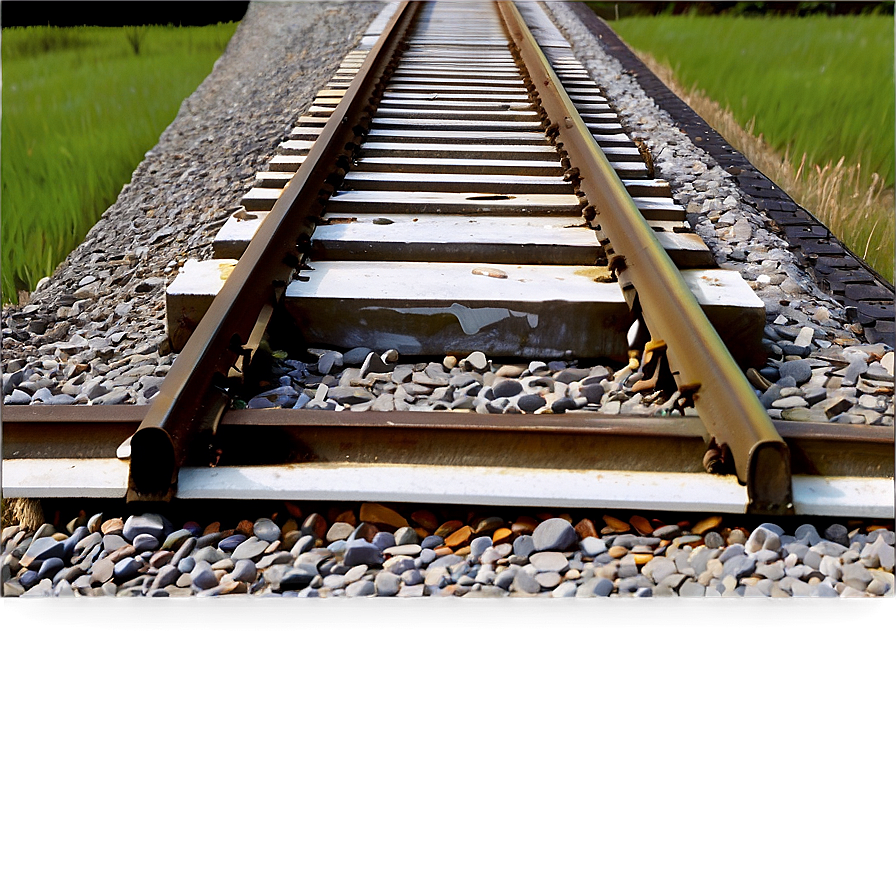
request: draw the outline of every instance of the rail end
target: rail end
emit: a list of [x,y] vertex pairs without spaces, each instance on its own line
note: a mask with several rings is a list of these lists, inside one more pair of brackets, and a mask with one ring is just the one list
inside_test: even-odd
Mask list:
[[169,434],[162,427],[146,427],[138,430],[132,437],[127,499],[129,503],[137,501],[170,501],[174,495],[177,479],[177,467],[175,457],[175,449]]
[[790,454],[788,446],[782,440],[757,443],[749,454],[747,485],[748,502],[746,511],[751,514],[786,515],[794,515]]

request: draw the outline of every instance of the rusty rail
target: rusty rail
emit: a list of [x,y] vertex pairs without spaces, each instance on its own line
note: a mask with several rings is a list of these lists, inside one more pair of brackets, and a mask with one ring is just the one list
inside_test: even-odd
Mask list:
[[348,158],[372,116],[377,96],[384,86],[398,49],[420,5],[405,0],[392,18],[310,150],[296,175],[292,178],[173,365],[138,431],[132,437],[128,500],[170,500],[174,495],[178,470],[197,434],[213,434],[230,399],[225,388],[232,369],[239,370],[259,317],[278,302],[295,269],[300,265],[298,243],[313,232],[319,212],[334,190],[333,175],[348,168]]
[[613,168],[592,137],[549,62],[512,2],[501,0],[497,4],[538,99],[556,136],[555,141],[568,155],[571,166],[578,169],[579,187],[595,214],[594,222],[632,308],[639,309],[653,338],[665,340],[672,371],[679,384],[695,388],[694,404],[710,435],[730,450],[739,480],[747,486],[752,511],[781,514],[792,512],[792,488],[789,451],[756,395],[644,217],[640,214]]

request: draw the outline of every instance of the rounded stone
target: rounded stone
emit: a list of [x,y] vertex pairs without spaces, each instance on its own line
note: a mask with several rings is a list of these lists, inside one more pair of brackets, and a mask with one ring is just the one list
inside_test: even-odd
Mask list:
[[253,535],[257,538],[270,543],[277,541],[281,536],[281,532],[280,527],[269,518],[259,518],[253,525]]
[[348,566],[366,565],[369,566],[378,566],[382,565],[383,557],[381,550],[371,543],[364,540],[357,540],[349,543],[346,549],[344,557],[344,563]]
[[749,553],[753,554],[763,550],[776,551],[780,549],[781,545],[779,534],[764,525],[759,525],[749,536],[745,544],[745,550]]
[[65,564],[63,559],[58,557],[52,557],[43,561],[37,572],[39,580],[46,578],[51,578],[60,570],[64,568]]
[[246,541],[248,537],[240,533],[235,533],[220,540],[217,545],[219,549],[227,552],[231,552],[244,542]]
[[513,553],[518,556],[523,557],[527,557],[534,552],[536,548],[533,536],[528,534],[522,534],[515,539],[512,546]]
[[346,586],[345,592],[348,597],[370,596],[376,593],[376,586],[370,580],[362,579]]
[[418,544],[420,541],[418,534],[412,527],[401,527],[394,532],[394,544],[399,545]]
[[517,407],[522,411],[526,413],[533,413],[546,405],[546,401],[542,396],[535,393],[531,393],[520,396],[517,401]]
[[133,578],[139,573],[142,565],[140,561],[135,557],[128,557],[121,560],[114,565],[113,575],[116,582],[121,583]]
[[553,572],[562,573],[568,568],[569,562],[564,553],[557,551],[534,552],[529,556],[529,560],[540,572]]
[[849,541],[848,531],[846,527],[838,523],[833,523],[825,529],[824,535],[826,539],[835,543],[848,547]]
[[133,546],[138,553],[146,551],[155,552],[159,547],[159,540],[155,537],[151,535],[141,533],[134,537]]
[[191,582],[194,587],[200,590],[205,590],[216,587],[218,583],[218,579],[210,564],[206,561],[197,562],[191,574]]
[[160,568],[154,581],[152,586],[154,589],[165,588],[175,583],[181,574],[179,570],[174,565],[167,565]]
[[607,549],[606,543],[601,539],[592,536],[588,536],[580,541],[579,547],[582,553],[587,556],[595,556],[604,553]]
[[271,543],[253,536],[244,541],[234,549],[231,556],[234,561],[245,559],[249,559],[253,560],[261,556]]
[[809,380],[812,375],[812,368],[808,362],[802,359],[793,359],[782,363],[779,368],[779,373],[780,377],[793,377],[797,385],[801,385]]
[[255,581],[257,574],[257,569],[255,563],[250,559],[237,560],[231,573],[231,578],[235,581],[250,583]]
[[377,574],[374,581],[375,590],[378,595],[385,596],[393,596],[397,594],[401,586],[401,580],[398,575],[388,571],[382,571]]
[[126,520],[123,527],[122,536],[128,541],[133,543],[135,537],[140,534],[152,535],[162,544],[166,529],[165,521],[161,515],[152,513],[132,515]]
[[389,532],[377,532],[371,540],[371,543],[381,551],[394,547],[397,543],[395,536]]
[[536,577],[531,574],[524,569],[520,568],[513,581],[513,590],[517,592],[536,594],[540,592],[541,587]]
[[523,385],[519,380],[511,379],[506,379],[495,382],[491,387],[493,393],[496,398],[509,398],[520,394],[523,390]]
[[23,556],[21,561],[23,566],[38,568],[45,561],[54,557],[64,559],[66,551],[65,542],[57,540],[50,536],[34,539]]
[[579,587],[577,591],[577,596],[596,596],[603,597],[608,596],[612,593],[614,586],[613,580],[603,577],[597,577],[589,580]]
[[325,540],[329,543],[347,539],[349,538],[354,530],[354,526],[346,522],[336,522],[330,526],[326,533]]
[[579,539],[574,527],[566,520],[561,518],[551,518],[544,521],[537,526],[532,536],[535,551],[564,551],[573,547]]

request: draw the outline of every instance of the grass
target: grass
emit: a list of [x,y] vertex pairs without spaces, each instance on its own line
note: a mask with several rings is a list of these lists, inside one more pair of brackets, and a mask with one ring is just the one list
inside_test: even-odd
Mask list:
[[0,158],[0,242],[2,246],[2,301],[15,301],[19,290],[31,291],[39,279],[52,273],[116,197],[144,155],[175,116],[183,99],[206,77],[235,30],[236,22],[195,28],[149,26],[139,29],[99,28],[10,28],[2,31],[2,154]]
[[894,49],[892,16],[869,15],[845,17],[775,18],[659,16],[623,19],[612,23],[623,38],[715,128],[888,279],[893,280],[894,228]]

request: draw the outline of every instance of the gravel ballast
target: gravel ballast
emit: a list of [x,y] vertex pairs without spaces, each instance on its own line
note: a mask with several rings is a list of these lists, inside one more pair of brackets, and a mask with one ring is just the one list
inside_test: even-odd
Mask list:
[[894,594],[894,533],[892,526],[797,523],[728,524],[721,515],[691,520],[602,512],[577,517],[554,513],[421,507],[407,508],[376,504],[334,505],[309,511],[287,502],[254,519],[222,520],[171,519],[155,513],[123,515],[84,512],[57,527],[47,522],[35,531],[14,524],[0,531],[0,580],[6,596],[214,596],[260,594],[313,598],[369,596],[407,598],[438,596],[500,597],[530,595],[558,598],[631,597],[856,597]]

